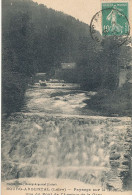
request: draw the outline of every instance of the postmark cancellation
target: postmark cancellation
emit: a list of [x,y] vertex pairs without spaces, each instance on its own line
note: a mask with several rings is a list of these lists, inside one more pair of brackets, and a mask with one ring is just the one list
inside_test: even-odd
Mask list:
[[102,42],[103,38],[109,36],[107,37],[113,36],[120,39],[120,38],[124,38],[122,39],[120,44],[122,44],[122,41],[126,40],[130,35],[130,22],[129,17],[130,19],[130,12],[129,14],[130,9],[130,5],[129,1],[125,0],[120,2],[115,0],[107,1],[109,0],[102,0],[101,2],[101,6],[100,11],[96,12],[91,21],[90,27],[91,35],[94,40],[98,42]]

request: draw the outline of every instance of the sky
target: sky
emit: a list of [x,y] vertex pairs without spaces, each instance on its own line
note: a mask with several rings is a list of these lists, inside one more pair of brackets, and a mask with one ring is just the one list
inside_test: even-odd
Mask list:
[[61,11],[76,18],[85,23],[90,24],[90,22],[93,16],[94,15],[100,10],[101,10],[100,0],[34,0],[32,1],[36,2],[40,4],[40,3],[45,5],[49,8],[55,9],[56,10]]
[[[101,0],[33,0],[33,1],[38,3],[39,4],[43,4],[47,6],[49,8],[51,8],[58,11],[61,11],[78,19],[83,22],[87,24],[90,24],[92,18],[97,12],[101,10]],[[132,4],[132,0],[119,0],[122,1],[129,1],[129,17],[130,33],[132,37]],[[101,22],[100,24],[96,30],[99,30],[101,33]],[[117,0],[110,0],[113,1],[119,1]],[[106,1],[110,1],[108,0],[103,0]]]

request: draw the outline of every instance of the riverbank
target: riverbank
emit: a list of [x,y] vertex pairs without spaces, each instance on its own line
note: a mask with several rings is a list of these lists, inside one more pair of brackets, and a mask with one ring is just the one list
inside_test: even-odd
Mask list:
[[[92,115],[113,116],[132,116],[132,89],[131,84],[127,84],[122,87],[112,91],[110,90],[101,89],[103,90],[97,90],[97,93],[93,92],[86,92],[85,90],[85,96],[83,102],[83,108],[80,109],[84,109],[84,114],[88,115]],[[24,97],[29,81],[29,77],[25,76],[25,75],[13,72],[4,72],[3,74],[3,78],[2,82],[3,86],[2,93],[2,113],[8,116],[12,113],[20,111],[24,103]],[[79,93],[78,93],[77,89],[76,90],[70,91],[58,91],[54,93],[52,93],[50,98],[56,98],[58,104],[61,99],[64,100],[63,104],[68,102],[67,97],[71,97],[71,98],[77,94],[83,93],[81,92],[81,88]],[[64,87],[65,88],[66,87],[66,83]]]
[[2,114],[8,116],[12,113],[15,112],[20,111],[22,106],[24,103],[24,95],[28,85],[29,77],[26,76],[26,75],[18,73],[19,72],[3,71],[2,78]]
[[96,94],[90,99],[83,101],[88,104],[87,105],[85,108],[86,109],[91,109],[95,111],[98,111],[101,115],[106,116],[132,116],[132,88],[131,84],[127,84],[122,87],[117,89],[118,90],[112,90],[114,91],[109,90],[101,89],[103,90],[98,90],[97,94]]

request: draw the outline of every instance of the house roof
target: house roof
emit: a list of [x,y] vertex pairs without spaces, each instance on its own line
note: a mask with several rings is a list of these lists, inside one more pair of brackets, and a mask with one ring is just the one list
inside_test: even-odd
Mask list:
[[74,63],[61,63],[61,68],[64,69],[74,69],[76,67],[76,63],[72,62]]

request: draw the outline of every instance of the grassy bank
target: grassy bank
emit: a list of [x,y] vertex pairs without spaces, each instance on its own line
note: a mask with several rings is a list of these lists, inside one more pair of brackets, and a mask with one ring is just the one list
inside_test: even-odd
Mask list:
[[86,107],[100,112],[102,115],[111,116],[132,116],[132,88],[131,84],[127,84],[122,87],[123,88],[119,88],[116,90],[110,91],[112,90],[105,90],[103,89],[98,91],[98,93],[90,99],[85,101],[87,104],[87,106]]

